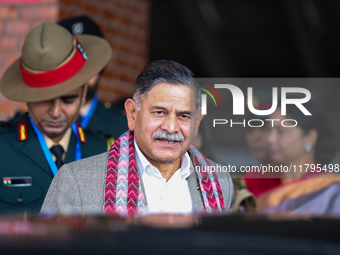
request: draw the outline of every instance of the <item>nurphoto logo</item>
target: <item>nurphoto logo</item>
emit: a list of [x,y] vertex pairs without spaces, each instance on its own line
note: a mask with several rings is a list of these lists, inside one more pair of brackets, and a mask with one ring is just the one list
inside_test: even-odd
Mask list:
[[[219,93],[214,89],[224,89],[219,92],[227,91],[231,92],[233,103],[233,115],[245,115],[245,98],[244,94],[240,88],[231,84],[214,84],[214,88],[211,86],[203,83],[199,83],[207,88],[200,88],[204,93],[201,94],[201,111],[202,115],[207,115],[208,111],[207,106],[207,94],[211,97],[217,107],[217,104],[214,95],[209,91],[212,91],[218,99],[222,107],[222,102]],[[281,87],[281,115],[286,116],[286,108],[288,104],[295,105],[305,116],[312,115],[303,104],[308,102],[311,98],[311,94],[310,91],[304,88],[296,87]],[[267,116],[273,113],[278,108],[278,87],[272,87],[272,99],[271,107],[265,110],[255,109],[253,101],[253,87],[247,87],[247,106],[250,112],[259,116]],[[261,127],[266,123],[264,121],[271,122],[273,127],[275,121],[280,121],[276,119],[251,119],[247,121],[245,119],[241,122],[235,122],[231,119],[229,120],[220,118],[222,119],[213,119],[213,128],[217,125],[223,125],[230,123],[231,127],[235,124],[252,127]],[[281,125],[285,127],[294,127],[298,124],[296,120],[292,119],[285,119],[281,121]],[[304,97],[301,98],[288,98],[288,93],[300,94]]]

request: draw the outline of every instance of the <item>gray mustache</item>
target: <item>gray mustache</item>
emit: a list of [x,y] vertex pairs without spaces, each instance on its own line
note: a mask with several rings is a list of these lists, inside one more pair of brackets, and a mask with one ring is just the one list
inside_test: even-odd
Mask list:
[[156,139],[160,138],[165,139],[171,141],[181,142],[185,139],[184,138],[182,135],[176,134],[170,134],[166,132],[158,131],[153,134],[153,138]]

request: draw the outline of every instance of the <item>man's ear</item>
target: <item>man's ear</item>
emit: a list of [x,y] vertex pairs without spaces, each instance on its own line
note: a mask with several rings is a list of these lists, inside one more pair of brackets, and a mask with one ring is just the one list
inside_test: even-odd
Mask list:
[[195,126],[195,136],[197,135],[199,126],[202,119],[203,119],[204,115],[202,115],[201,110],[201,109],[200,107],[197,113],[197,116]]
[[125,102],[125,108],[128,124],[129,129],[131,132],[134,131],[135,124],[138,110],[137,111],[137,106],[134,100],[129,98]]

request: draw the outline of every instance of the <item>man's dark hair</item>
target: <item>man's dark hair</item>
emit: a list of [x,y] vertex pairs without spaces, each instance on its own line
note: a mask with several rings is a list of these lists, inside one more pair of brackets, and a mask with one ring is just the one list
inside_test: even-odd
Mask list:
[[200,107],[200,91],[196,82],[193,77],[193,73],[186,67],[174,61],[168,60],[157,60],[150,63],[140,74],[137,79],[136,83],[135,92],[133,98],[139,108],[141,103],[147,95],[150,90],[156,85],[160,83],[168,83],[174,85],[184,85],[188,86],[194,90],[195,94],[195,104],[197,108],[197,112]]

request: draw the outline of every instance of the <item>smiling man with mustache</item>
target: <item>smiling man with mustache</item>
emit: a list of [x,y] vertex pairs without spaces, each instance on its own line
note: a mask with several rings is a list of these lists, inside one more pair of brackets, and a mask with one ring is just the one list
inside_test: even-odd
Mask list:
[[22,51],[22,56],[18,59],[5,71],[0,83],[0,89],[3,95],[12,100],[27,103],[28,113],[17,116],[8,122],[0,122],[0,142],[1,146],[0,161],[0,176],[2,183],[0,187],[0,213],[21,213],[25,211],[38,214],[50,184],[54,176],[63,163],[67,163],[101,153],[106,151],[107,146],[104,140],[89,132],[84,131],[79,123],[75,123],[81,107],[85,100],[87,89],[86,83],[106,65],[111,56],[111,48],[106,40],[95,36],[86,35],[74,36],[64,28],[52,23],[43,23],[31,31],[26,38]]
[[126,216],[130,214],[159,213],[223,213],[228,211],[233,197],[233,185],[229,174],[225,172],[209,172],[203,171],[204,167],[217,165],[204,157],[191,143],[197,132],[202,117],[200,109],[200,91],[191,71],[184,66],[176,62],[168,60],[158,60],[150,63],[139,75],[136,82],[136,88],[133,99],[128,99],[125,103],[129,130],[116,140],[108,152],[76,162],[64,165],[55,177],[48,192],[40,213],[105,213]]

